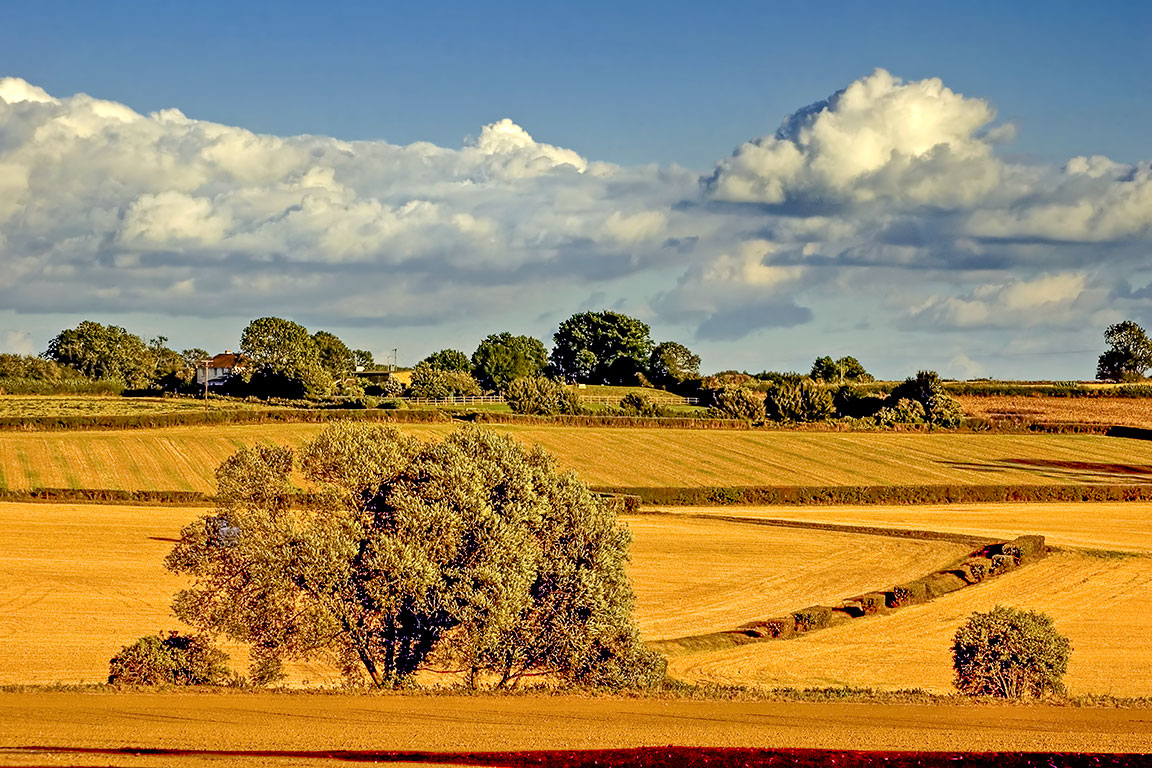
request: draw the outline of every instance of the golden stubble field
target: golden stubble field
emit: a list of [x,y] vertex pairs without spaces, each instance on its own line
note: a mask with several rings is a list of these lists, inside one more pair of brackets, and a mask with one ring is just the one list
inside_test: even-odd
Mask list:
[[1059,631],[1070,638],[1073,648],[1065,683],[1072,694],[1109,694],[1115,696],[1148,696],[1152,691],[1152,558],[1147,556],[1107,559],[1063,551],[1005,576],[888,615],[870,617],[783,642],[771,642],[671,658],[670,673],[688,681],[775,687],[786,686],[848,686],[887,689],[919,688],[940,693],[951,692],[951,636],[969,614],[1005,605],[1043,611],[1052,616]]
[[[106,676],[108,658],[138,636],[178,626],[167,610],[171,597],[184,583],[164,570],[162,562],[182,526],[207,510],[203,509],[70,504],[6,503],[0,509],[0,623],[0,683],[99,682]],[[822,602],[828,602],[940,568],[967,552],[964,546],[943,541],[921,541],[642,514],[625,518],[634,535],[631,575],[637,596],[637,620],[646,639],[659,639],[715,631]],[[322,664],[297,665],[291,667],[292,682],[334,683],[333,672]],[[242,655],[233,662],[243,667]]]
[[[494,424],[493,428],[529,444],[540,443],[565,467],[576,470],[585,482],[598,486],[853,485],[1135,483],[1152,481],[1152,442],[1090,435],[751,431],[565,427],[528,427]],[[132,490],[176,490],[212,492],[214,467],[239,447],[265,442],[296,447],[319,432],[322,425],[284,423],[106,431],[0,432],[0,489],[89,488]],[[451,425],[402,425],[405,431],[424,438],[446,435]]]
[[1118,425],[1152,428],[1152,398],[1092,397],[1040,397],[997,395],[987,396],[969,396],[957,396],[966,413],[974,417],[1048,422],[1065,422]]

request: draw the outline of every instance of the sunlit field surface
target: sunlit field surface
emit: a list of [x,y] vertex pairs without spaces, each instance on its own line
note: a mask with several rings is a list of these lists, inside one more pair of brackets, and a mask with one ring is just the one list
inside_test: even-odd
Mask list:
[[[1152,481],[1152,442],[1090,435],[854,432],[847,433],[566,427],[498,425],[491,427],[529,444],[538,442],[592,486],[718,486],[763,485],[800,486],[857,485],[1141,483]],[[324,428],[320,424],[279,423],[96,431],[0,432],[0,488],[23,489],[42,487],[212,491],[214,467],[239,447],[265,442],[297,447]],[[447,424],[404,424],[402,430],[421,437],[442,436],[454,427]]]

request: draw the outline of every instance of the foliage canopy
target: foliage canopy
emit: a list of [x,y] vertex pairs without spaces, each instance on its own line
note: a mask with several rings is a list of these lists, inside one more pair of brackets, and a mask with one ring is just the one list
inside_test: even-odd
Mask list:
[[[473,427],[462,428],[438,443],[422,443],[387,426],[351,423],[331,426],[303,448],[298,464],[288,448],[243,448],[217,471],[219,508],[186,527],[167,561],[168,568],[194,577],[194,586],[178,594],[173,607],[178,617],[194,626],[253,645],[254,680],[274,679],[282,658],[326,656],[339,662],[351,678],[366,676],[377,686],[396,686],[426,666],[460,672],[473,686],[486,680],[502,687],[528,676],[546,675],[563,683],[611,686],[647,685],[663,675],[660,658],[641,644],[631,617],[633,598],[625,570],[629,535],[605,501],[594,496],[572,473],[558,473],[551,458],[538,448],[527,450],[513,439]],[[294,507],[290,474],[295,466],[319,490],[315,507]]]
[[637,374],[646,370],[653,347],[648,324],[624,314],[611,311],[579,313],[562,322],[554,336],[554,345],[550,357],[553,373],[566,381],[595,384],[630,385],[637,383]]
[[954,684],[961,693],[1009,698],[1037,697],[1047,692],[1060,693],[1063,689],[1061,680],[1067,669],[1071,646],[1069,640],[1055,629],[1052,618],[1042,613],[997,605],[992,611],[973,613],[955,634],[952,649],[955,673]]
[[515,379],[540,376],[547,365],[547,352],[541,340],[527,336],[515,336],[508,332],[490,335],[481,341],[471,358],[474,374],[481,385],[488,389],[503,390]]
[[1109,347],[1098,359],[1096,378],[1101,380],[1120,381],[1132,381],[1142,379],[1147,370],[1152,367],[1152,341],[1141,326],[1132,321],[1124,321],[1109,326],[1104,333],[1105,340]]

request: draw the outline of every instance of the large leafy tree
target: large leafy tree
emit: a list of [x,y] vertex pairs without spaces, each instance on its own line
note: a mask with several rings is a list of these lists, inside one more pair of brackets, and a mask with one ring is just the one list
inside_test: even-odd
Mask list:
[[353,353],[339,337],[332,333],[325,331],[318,331],[311,336],[316,348],[321,366],[332,378],[341,378],[349,374],[355,366]]
[[653,346],[648,325],[637,319],[624,314],[611,311],[579,313],[562,322],[554,336],[554,345],[550,357],[553,372],[565,380],[596,384],[628,385],[637,383],[637,374],[646,370]]
[[1096,378],[1102,380],[1120,381],[1139,380],[1152,365],[1152,344],[1143,328],[1133,321],[1124,321],[1108,327],[1104,334],[1105,340],[1109,347],[1098,359]]
[[514,379],[540,376],[547,364],[547,352],[542,342],[535,338],[521,335],[515,336],[508,332],[490,335],[480,342],[471,359],[474,374],[481,385],[488,389],[504,390]]
[[316,342],[304,327],[294,322],[276,317],[264,317],[252,321],[242,333],[240,346],[247,363],[246,374],[251,376],[253,387],[261,393],[297,397],[325,393],[332,387],[332,376],[324,369]]
[[[631,616],[633,598],[625,570],[629,533],[617,524],[613,510],[569,473],[558,473],[551,458],[508,437],[466,426],[440,442],[421,442],[385,425],[341,424],[329,428],[302,449],[299,463],[288,448],[243,448],[217,470],[219,508],[186,527],[166,562],[170,569],[194,578],[192,587],[178,594],[173,605],[177,616],[189,624],[252,645],[255,679],[273,679],[282,659],[327,657],[340,661],[350,676],[365,676],[381,687],[403,683],[420,667],[460,670],[471,684],[507,685],[529,675],[549,675],[562,682],[621,686],[651,683],[662,673],[660,659],[640,643]],[[317,491],[313,507],[293,505],[292,470],[298,469]]]
[[701,358],[679,342],[668,341],[656,345],[649,357],[648,376],[652,383],[661,387],[674,387],[687,380],[700,378],[699,369]]
[[91,321],[83,321],[75,328],[61,331],[49,344],[45,357],[73,368],[92,379],[118,380],[130,388],[144,388],[152,385],[155,369],[155,357],[142,338],[119,326],[105,325]]
[[432,368],[443,371],[471,373],[472,365],[468,357],[464,352],[453,349],[443,349],[429,355],[422,362],[426,363]]

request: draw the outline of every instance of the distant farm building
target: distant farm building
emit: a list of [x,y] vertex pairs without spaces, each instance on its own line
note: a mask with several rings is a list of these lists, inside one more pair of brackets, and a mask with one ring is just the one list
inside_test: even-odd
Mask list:
[[235,372],[244,368],[245,362],[241,355],[226,350],[224,354],[218,354],[211,358],[200,362],[196,370],[196,380],[198,385],[202,386],[206,384],[210,387],[220,385]]
[[371,370],[369,371],[357,371],[353,373],[353,376],[362,383],[382,384],[388,381],[396,381],[405,387],[411,386],[412,370],[395,370],[391,371],[385,370]]

